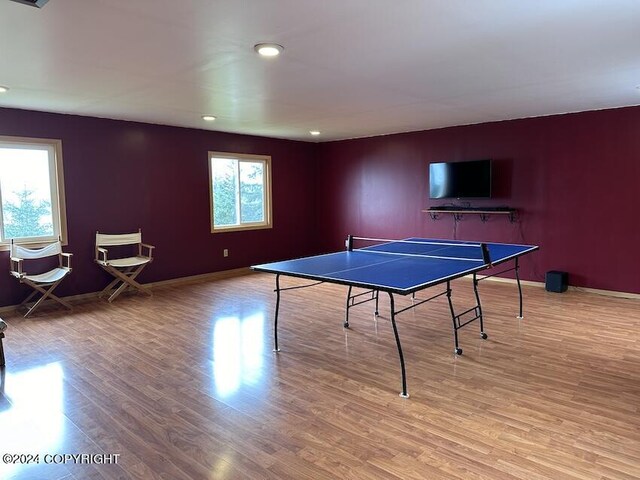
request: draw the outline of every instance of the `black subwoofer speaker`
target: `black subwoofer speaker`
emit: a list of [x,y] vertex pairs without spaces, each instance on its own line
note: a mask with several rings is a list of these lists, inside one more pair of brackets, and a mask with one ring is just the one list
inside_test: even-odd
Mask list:
[[562,293],[566,291],[568,287],[568,273],[560,271],[547,271],[545,278],[545,289],[550,292]]

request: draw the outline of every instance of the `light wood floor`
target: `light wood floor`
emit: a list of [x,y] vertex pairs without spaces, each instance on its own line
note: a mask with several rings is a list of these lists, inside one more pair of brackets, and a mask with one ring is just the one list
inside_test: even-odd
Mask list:
[[[342,328],[346,287],[323,285],[283,293],[279,354],[272,353],[273,276],[254,274],[219,281],[154,289],[154,297],[124,296],[112,304],[95,300],[78,305],[71,314],[53,307],[26,321],[18,315],[3,315],[9,324],[5,346],[7,364],[4,376],[4,397],[0,397],[0,453],[40,453],[40,465],[0,465],[0,479],[79,479],[102,478],[173,479],[448,479],[640,479],[640,302],[576,292],[553,294],[536,287],[525,287],[525,320],[516,320],[517,291],[514,285],[490,282],[480,284],[489,339],[481,341],[476,324],[461,331],[462,356],[456,358],[445,297],[400,315],[398,325],[407,364],[410,399],[400,399],[399,363],[388,314],[388,298],[381,301],[381,317],[375,321],[370,303],[352,310],[350,331]],[[118,465],[45,465],[42,461],[44,453],[120,453]],[[461,279],[454,283],[455,306],[461,310],[472,305],[471,282]],[[285,278],[287,286],[301,282]],[[400,297],[400,307],[411,299]]]

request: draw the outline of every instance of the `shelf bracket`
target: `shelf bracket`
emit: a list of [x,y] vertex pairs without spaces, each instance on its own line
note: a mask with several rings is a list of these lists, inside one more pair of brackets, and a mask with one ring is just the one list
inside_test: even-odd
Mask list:
[[491,209],[483,210],[480,208],[476,209],[455,210],[447,209],[426,209],[421,211],[428,214],[432,220],[437,220],[441,218],[443,214],[448,214],[452,215],[455,222],[458,222],[462,220],[464,215],[470,214],[473,215],[477,215],[483,223],[488,222],[492,216],[497,215],[507,217],[510,223],[514,223],[518,222],[519,217],[517,209]]

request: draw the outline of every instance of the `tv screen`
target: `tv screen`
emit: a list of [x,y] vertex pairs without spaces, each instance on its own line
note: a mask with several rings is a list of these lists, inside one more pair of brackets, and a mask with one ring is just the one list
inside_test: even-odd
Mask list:
[[434,163],[429,164],[429,175],[430,199],[451,198],[489,198],[491,195],[491,160],[479,160],[473,161]]

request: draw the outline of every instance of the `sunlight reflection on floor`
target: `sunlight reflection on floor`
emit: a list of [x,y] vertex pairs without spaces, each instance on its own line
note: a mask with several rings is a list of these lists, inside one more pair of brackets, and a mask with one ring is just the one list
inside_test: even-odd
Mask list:
[[[12,454],[44,454],[57,451],[64,436],[64,416],[62,412],[63,398],[63,370],[59,361],[16,373],[6,373],[3,386],[0,392],[3,396],[2,407],[0,411],[0,452]],[[12,464],[1,462],[0,467],[0,478],[7,478],[14,474],[21,468],[28,469],[29,465]]]
[[259,312],[241,319],[237,317],[225,317],[217,320],[213,332],[213,369],[215,393],[222,398],[234,394],[242,385],[252,386],[260,382],[264,374],[263,363],[264,341],[264,312]]

